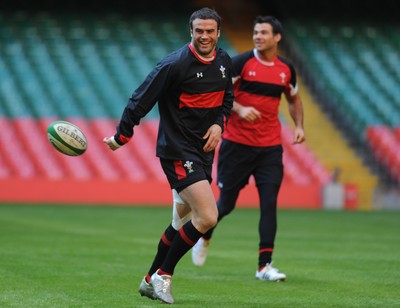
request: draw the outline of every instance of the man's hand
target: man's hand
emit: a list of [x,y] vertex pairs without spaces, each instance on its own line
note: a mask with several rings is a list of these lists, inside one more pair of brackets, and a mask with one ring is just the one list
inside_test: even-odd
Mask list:
[[214,150],[217,146],[221,138],[222,130],[222,128],[217,124],[213,124],[208,130],[206,134],[203,137],[203,139],[207,139],[207,141],[203,148],[204,152],[210,152]]
[[120,145],[116,143],[115,138],[114,140],[114,136],[110,136],[112,137],[105,137],[103,140],[103,142],[107,144],[108,148],[112,150],[113,151],[114,151],[120,147]]
[[239,117],[250,123],[252,123],[261,118],[262,116],[261,114],[256,108],[252,107],[246,107],[236,103],[233,110],[239,115]]
[[294,138],[292,144],[299,144],[304,142],[305,140],[305,134],[303,129],[298,127],[296,127],[294,131]]

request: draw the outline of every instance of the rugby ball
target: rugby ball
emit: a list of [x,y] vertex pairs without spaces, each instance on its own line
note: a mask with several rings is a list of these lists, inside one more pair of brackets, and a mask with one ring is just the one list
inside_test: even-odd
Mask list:
[[70,156],[77,156],[81,155],[86,151],[88,143],[86,137],[80,128],[73,124],[65,121],[55,121],[50,124],[47,129],[47,137],[50,143],[55,149],[64,154]]

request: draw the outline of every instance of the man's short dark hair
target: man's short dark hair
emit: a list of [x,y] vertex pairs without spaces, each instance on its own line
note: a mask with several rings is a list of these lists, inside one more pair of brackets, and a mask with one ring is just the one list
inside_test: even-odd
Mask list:
[[274,35],[279,34],[283,35],[283,28],[281,22],[276,18],[272,16],[259,16],[255,18],[254,25],[261,23],[267,23],[271,25],[273,30]]
[[205,20],[208,19],[212,19],[216,21],[218,30],[220,30],[221,24],[221,18],[217,12],[214,10],[206,7],[193,12],[189,20],[189,25],[191,30],[193,30],[193,24],[192,24],[195,19],[201,19]]

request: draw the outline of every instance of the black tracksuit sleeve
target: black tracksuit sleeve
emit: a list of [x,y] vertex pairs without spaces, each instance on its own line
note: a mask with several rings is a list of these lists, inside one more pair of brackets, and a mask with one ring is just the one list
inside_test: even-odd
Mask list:
[[144,81],[134,92],[130,98],[121,116],[120,122],[117,126],[117,132],[114,137],[117,143],[121,145],[127,143],[134,134],[133,127],[139,124],[141,119],[148,114],[157,102],[159,95],[167,85],[169,71],[169,67],[160,62],[149,74]]
[[[228,82],[226,88],[223,100],[222,113],[217,119],[217,124],[221,126],[222,130],[223,131],[224,131],[224,127],[227,125],[231,112],[233,106],[234,94],[234,90],[232,82],[232,72],[229,70]],[[231,67],[232,63],[230,59],[229,60],[229,66],[226,67]]]

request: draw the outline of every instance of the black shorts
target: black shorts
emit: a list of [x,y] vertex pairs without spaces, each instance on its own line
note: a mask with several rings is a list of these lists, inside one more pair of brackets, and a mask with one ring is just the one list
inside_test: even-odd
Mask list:
[[223,140],[220,147],[218,161],[218,171],[217,182],[220,189],[227,190],[240,190],[248,184],[250,176],[254,176],[256,184],[263,184],[268,183],[281,185],[283,178],[283,165],[282,161],[283,149],[281,145],[266,147],[256,147],[240,144],[226,140]]
[[171,188],[171,189],[175,189],[178,193],[184,189],[192,184],[202,180],[208,180],[210,184],[212,181],[212,165],[205,165],[201,163],[193,161],[187,160],[180,160],[174,161],[160,158],[161,165],[163,170],[166,175]]

